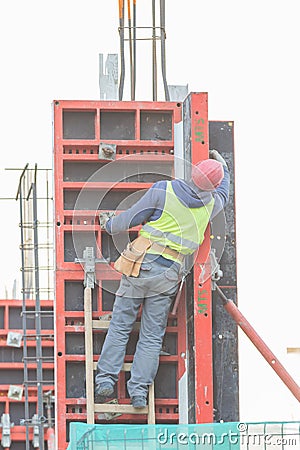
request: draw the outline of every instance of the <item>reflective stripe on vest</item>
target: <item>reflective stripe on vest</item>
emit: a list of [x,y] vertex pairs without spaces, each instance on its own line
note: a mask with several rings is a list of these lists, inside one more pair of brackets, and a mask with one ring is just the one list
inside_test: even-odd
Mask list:
[[[149,222],[142,227],[140,234],[161,245],[170,247],[180,253],[187,254],[192,254],[204,240],[204,233],[207,227],[214,204],[213,196],[208,204],[198,208],[188,208],[181,203],[174,192],[171,181],[167,181],[166,195],[164,208],[159,219]],[[150,250],[151,254],[154,251]]]

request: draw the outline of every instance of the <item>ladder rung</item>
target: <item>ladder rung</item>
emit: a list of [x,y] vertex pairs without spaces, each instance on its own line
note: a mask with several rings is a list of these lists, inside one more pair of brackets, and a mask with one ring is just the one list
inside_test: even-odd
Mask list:
[[148,414],[148,406],[139,409],[135,408],[131,405],[119,404],[113,404],[105,403],[100,404],[96,403],[98,404],[94,404],[94,411],[97,413],[118,413],[139,414]]
[[110,322],[111,321],[101,320],[94,320],[93,319],[92,324],[93,329],[101,329],[105,330],[109,328]]
[[[92,324],[93,329],[105,330],[109,328],[110,322],[109,320],[94,320],[93,319]],[[138,331],[140,328],[140,322],[136,322],[133,326],[133,330]]]
[[42,311],[32,310],[26,310],[21,312],[21,316],[24,315],[30,315],[34,317],[36,317],[36,315],[40,315],[52,317],[54,316],[54,314],[53,310]]
[[54,357],[52,356],[47,356],[35,357],[37,356],[29,357],[27,356],[22,358],[24,359],[22,360],[27,361],[33,361],[44,360],[48,360],[50,362],[54,362]]
[[[125,372],[130,372],[131,370],[132,363],[124,363],[121,370]],[[97,370],[97,362],[94,362],[93,365],[94,370]]]
[[28,340],[31,340],[36,338],[39,337],[42,339],[49,339],[54,340],[54,335],[52,334],[26,334],[26,333],[22,336]]

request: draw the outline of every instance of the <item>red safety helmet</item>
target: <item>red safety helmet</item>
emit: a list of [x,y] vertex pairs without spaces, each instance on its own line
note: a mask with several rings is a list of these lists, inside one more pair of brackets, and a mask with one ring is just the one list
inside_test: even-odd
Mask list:
[[221,183],[224,176],[224,171],[222,163],[213,159],[209,159],[201,161],[192,167],[192,179],[195,185],[202,190],[207,191],[211,191],[217,188]]

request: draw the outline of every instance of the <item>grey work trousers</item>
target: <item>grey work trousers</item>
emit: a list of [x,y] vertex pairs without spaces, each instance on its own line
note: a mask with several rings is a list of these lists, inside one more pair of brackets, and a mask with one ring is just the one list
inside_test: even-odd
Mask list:
[[177,290],[180,273],[180,265],[176,262],[170,267],[166,267],[159,262],[159,258],[149,261],[146,257],[141,267],[140,273],[138,278],[122,276],[119,288],[116,293],[111,322],[97,365],[96,384],[107,382],[114,385],[117,380],[124,361],[127,343],[141,305],[142,305],[141,325],[138,340],[131,370],[131,376],[127,383],[127,387],[130,397],[137,396],[147,397],[148,387],[152,384],[157,372],[159,363],[159,357],[166,328],[170,306]]

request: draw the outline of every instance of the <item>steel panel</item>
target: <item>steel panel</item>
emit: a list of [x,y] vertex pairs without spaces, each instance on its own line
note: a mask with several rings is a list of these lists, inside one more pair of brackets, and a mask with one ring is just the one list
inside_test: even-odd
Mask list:
[[[213,338],[214,372],[214,421],[235,421],[239,420],[239,382],[238,377],[239,373],[238,366],[238,329],[236,324],[225,310],[218,296],[213,291]],[[218,283],[223,288],[227,297],[237,303],[236,245],[235,212],[234,156],[234,126],[233,122],[227,121],[210,121],[209,128],[210,148],[218,149],[226,161],[229,168],[231,179],[231,185],[228,205],[225,209],[225,239],[223,252],[220,261],[221,270],[223,271],[223,276]],[[220,216],[217,216],[212,225],[215,237],[212,241],[212,248],[216,245],[218,235],[224,232],[224,226]]]

